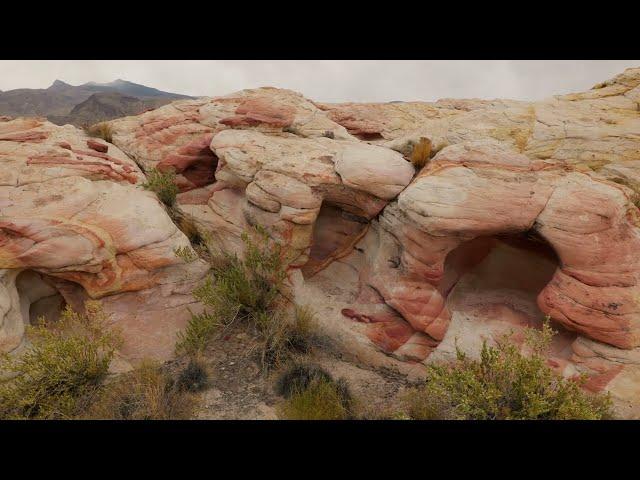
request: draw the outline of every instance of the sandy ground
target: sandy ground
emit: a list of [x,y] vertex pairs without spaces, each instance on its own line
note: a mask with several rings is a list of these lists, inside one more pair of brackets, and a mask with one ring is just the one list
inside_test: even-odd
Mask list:
[[[218,420],[244,419],[249,420],[274,420],[278,419],[276,406],[283,399],[274,392],[274,385],[282,369],[265,374],[261,371],[257,340],[240,328],[221,333],[212,343],[205,353],[203,360],[207,367],[209,375],[208,388],[199,394],[198,405],[193,418],[197,419]],[[304,357],[304,361],[321,366],[335,378],[344,378],[348,383],[352,395],[356,400],[360,414],[370,418],[397,408],[398,396],[408,384],[405,376],[385,369],[374,369],[356,365],[348,361],[329,344],[323,344]]]

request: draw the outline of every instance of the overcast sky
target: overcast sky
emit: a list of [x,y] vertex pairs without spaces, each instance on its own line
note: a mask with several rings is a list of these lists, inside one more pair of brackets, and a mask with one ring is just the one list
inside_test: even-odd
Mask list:
[[441,98],[507,98],[529,100],[540,99],[556,94],[582,91],[633,66],[640,67],[639,60],[561,61],[348,61],[138,61],[14,61],[0,60],[0,91],[21,88],[47,88],[56,78],[75,85],[92,81],[103,83],[119,78],[167,91],[197,96],[211,96],[222,95],[246,88],[273,86],[293,89],[314,100],[325,102],[418,100],[431,101]]

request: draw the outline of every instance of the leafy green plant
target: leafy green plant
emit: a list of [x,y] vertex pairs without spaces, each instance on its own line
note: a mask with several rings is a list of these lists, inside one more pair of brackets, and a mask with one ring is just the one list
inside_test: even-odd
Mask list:
[[0,384],[0,418],[9,419],[33,418],[40,419],[64,419],[71,418],[83,411],[93,400],[108,372],[109,365],[116,349],[120,343],[120,336],[110,328],[99,303],[91,301],[85,304],[85,313],[74,312],[69,306],[62,312],[61,319],[53,324],[46,324],[42,318],[38,325],[28,327],[27,335],[33,343],[24,354],[15,358],[5,355],[0,360],[0,370],[10,378]]
[[430,365],[427,380],[422,386],[410,390],[405,399],[408,415],[414,419],[469,419],[482,420],[505,419],[599,419],[611,417],[611,401],[607,395],[588,395],[581,387],[582,379],[565,379],[558,375],[548,366],[545,354],[548,350],[554,332],[546,321],[541,332],[529,328],[524,345],[529,354],[524,354],[510,336],[505,336],[493,347],[483,344],[479,360],[472,359],[458,350],[456,362],[451,365],[443,364]]
[[214,314],[205,312],[198,314],[192,314],[184,331],[178,332],[175,350],[178,355],[186,354],[187,355],[196,355],[202,353],[206,348],[216,333],[223,324],[218,321],[218,317]]
[[142,186],[146,189],[155,192],[160,200],[167,206],[171,207],[175,204],[177,193],[179,192],[179,188],[175,183],[176,175],[174,170],[170,169],[165,172],[155,169],[153,169],[146,173],[147,181]]

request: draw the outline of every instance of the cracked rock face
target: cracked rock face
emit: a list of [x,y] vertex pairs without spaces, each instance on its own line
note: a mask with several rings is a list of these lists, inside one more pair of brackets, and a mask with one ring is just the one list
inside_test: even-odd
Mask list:
[[[73,200],[62,200],[56,215],[70,215],[83,224],[96,217],[104,229],[121,233],[111,249],[99,245],[89,233],[63,233],[78,244],[34,270],[81,287],[90,295],[104,295],[125,313],[129,305],[117,296],[142,296],[172,282],[147,279],[173,268],[155,258],[144,268],[150,275],[137,275],[142,259],[116,268],[147,245],[163,244],[159,232],[169,233],[170,221],[160,207],[143,235],[130,221],[126,227],[102,218],[111,208],[138,217],[137,209],[153,196],[140,190],[134,177],[143,175],[127,155],[145,170],[174,168],[181,191],[176,208],[212,239],[212,248],[241,252],[240,234],[251,225],[259,225],[284,246],[295,300],[316,310],[318,326],[346,352],[366,363],[399,369],[409,374],[423,375],[425,363],[454,358],[456,344],[471,355],[477,354],[483,340],[491,341],[512,330],[521,340],[524,327],[539,327],[546,314],[558,331],[548,362],[566,377],[587,374],[589,390],[610,390],[621,416],[640,417],[640,69],[630,69],[586,92],[529,103],[511,100],[446,100],[387,104],[318,104],[288,90],[264,88],[240,91],[224,97],[179,101],[141,115],[112,121],[114,145],[96,155],[109,155],[125,162],[121,165],[102,157],[111,167],[86,163],[86,139],[52,151],[51,142],[36,126],[0,130],[0,144],[33,148],[38,168],[62,171],[60,157],[84,159],[79,163],[64,163],[64,168],[84,169],[65,191],[134,192],[135,199],[96,203],[95,214],[72,210]],[[17,176],[15,169],[3,169],[14,198],[23,195],[30,208],[38,198],[19,189],[19,178],[37,177],[41,183],[46,170],[37,170],[34,161]],[[431,157],[426,167],[416,171],[410,161],[416,147],[429,142]],[[150,320],[127,318],[147,335],[164,335]],[[12,232],[50,231],[63,227],[40,222],[28,228],[17,222]],[[11,252],[21,252],[26,233],[12,233]],[[26,267],[11,253],[7,272]],[[39,258],[37,249],[24,258]]]
[[[87,298],[101,299],[106,311],[122,330],[126,339],[122,352],[132,360],[146,356],[165,358],[171,355],[176,331],[183,327],[189,317],[186,307],[194,303],[189,291],[207,270],[201,261],[187,265],[175,255],[174,249],[190,245],[187,239],[175,226],[155,196],[141,187],[144,177],[137,165],[116,147],[101,140],[91,139],[72,126],[59,127],[39,119],[17,119],[0,122],[0,268],[1,276],[0,301],[2,316],[0,323],[0,344],[4,352],[19,347],[31,315],[30,308],[44,296],[34,294],[42,283],[60,294],[66,302],[79,308]],[[23,276],[22,287],[15,282],[22,272],[31,272]],[[29,301],[23,301],[30,295],[36,295]]]

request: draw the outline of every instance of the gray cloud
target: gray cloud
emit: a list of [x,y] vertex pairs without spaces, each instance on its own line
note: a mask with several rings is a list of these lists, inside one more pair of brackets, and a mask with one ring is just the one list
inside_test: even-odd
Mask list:
[[75,85],[90,81],[105,82],[120,78],[169,91],[199,96],[223,95],[246,88],[273,86],[293,89],[312,99],[325,102],[363,101],[380,102],[398,100],[419,100],[430,101],[442,98],[508,98],[528,100],[540,99],[556,94],[582,91],[621,72],[626,68],[640,65],[640,60],[559,61],[362,61],[154,61],[5,61],[0,61],[0,90],[20,88],[47,88],[56,78]]

